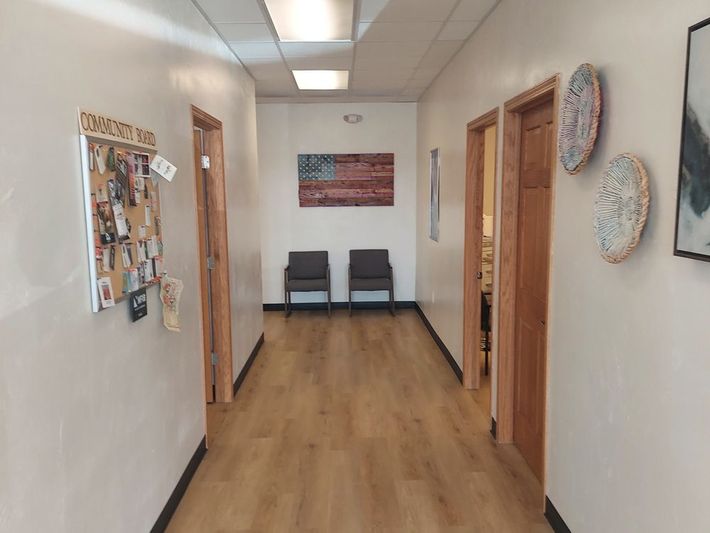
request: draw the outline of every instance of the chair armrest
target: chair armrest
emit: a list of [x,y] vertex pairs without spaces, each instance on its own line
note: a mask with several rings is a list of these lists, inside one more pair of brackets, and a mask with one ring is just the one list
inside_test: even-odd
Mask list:
[[286,266],[284,269],[284,281],[288,281],[289,278],[290,266]]

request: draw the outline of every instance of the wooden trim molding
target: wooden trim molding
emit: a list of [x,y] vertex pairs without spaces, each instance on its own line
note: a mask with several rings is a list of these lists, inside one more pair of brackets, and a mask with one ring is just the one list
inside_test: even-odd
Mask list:
[[481,270],[483,223],[484,169],[484,147],[485,130],[489,127],[498,125],[499,110],[496,108],[467,124],[466,177],[465,194],[464,281],[463,346],[463,386],[468,389],[478,389],[480,385],[480,362],[481,280],[477,279],[477,275]]
[[203,129],[209,130],[214,129],[222,129],[223,126],[221,121],[197,107],[193,105],[191,107],[194,125]]
[[[204,310],[209,305],[207,296],[211,292],[212,320],[214,327],[214,350],[218,355],[215,371],[215,402],[230,403],[233,399],[233,382],[230,287],[227,213],[222,122],[196,107],[192,105],[193,127],[203,129],[204,153],[210,157],[210,168],[207,175],[209,194],[207,198],[207,222],[200,206],[204,204],[201,174],[202,170],[197,163],[195,180],[198,203],[198,239],[203,242],[205,234],[205,224],[209,225],[209,245],[211,253],[215,260],[215,267],[211,272],[211,290],[207,284],[206,257],[201,254],[199,259],[203,313],[203,322],[210,314]],[[203,336],[209,332],[209,324],[203,323]],[[198,249],[205,253],[202,243],[198,243]],[[205,353],[205,360],[209,361],[210,354]]]
[[[554,118],[553,130],[557,133],[559,109],[559,89],[560,77],[558,73],[529,90],[507,101],[504,106],[503,163],[503,173],[501,203],[500,247],[498,251],[500,258],[498,305],[498,311],[497,414],[497,442],[502,443],[513,443],[514,412],[514,380],[515,319],[517,256],[518,201],[520,172],[519,164],[521,133],[521,117],[523,112],[547,100],[553,100]],[[552,175],[556,175],[554,164],[557,158],[553,157]],[[557,146],[555,139],[553,150]]]

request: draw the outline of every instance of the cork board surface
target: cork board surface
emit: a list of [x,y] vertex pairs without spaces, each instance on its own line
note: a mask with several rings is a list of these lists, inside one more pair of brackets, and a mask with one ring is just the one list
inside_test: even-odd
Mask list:
[[151,177],[150,167],[151,155],[143,152],[133,151],[114,145],[89,142],[87,158],[89,162],[93,232],[97,278],[109,278],[115,302],[123,300],[132,292],[159,282],[159,276],[163,272],[161,218],[159,188]]

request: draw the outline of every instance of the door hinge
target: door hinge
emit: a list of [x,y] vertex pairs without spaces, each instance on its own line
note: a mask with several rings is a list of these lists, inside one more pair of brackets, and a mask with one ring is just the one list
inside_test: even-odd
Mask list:
[[207,155],[201,155],[201,168],[206,170],[210,168],[210,157]]
[[211,354],[211,363],[214,367],[215,366],[218,364],[218,357],[217,353],[213,352]]
[[207,258],[207,269],[210,270],[214,270],[216,267],[216,261],[214,257],[215,256],[210,256],[208,257]]

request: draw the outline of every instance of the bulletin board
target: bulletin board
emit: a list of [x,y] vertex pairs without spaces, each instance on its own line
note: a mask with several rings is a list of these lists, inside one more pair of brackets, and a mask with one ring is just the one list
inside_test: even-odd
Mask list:
[[[143,137],[136,143],[136,130],[147,131],[100,115],[84,113],[80,110],[81,147],[91,282],[92,308],[94,312],[104,310],[129,297],[131,293],[159,283],[163,268],[162,225],[158,175],[151,172],[150,164],[155,152],[145,140],[149,138],[154,144],[154,136]],[[121,133],[125,136],[114,140]],[[92,131],[94,125],[98,131]]]

